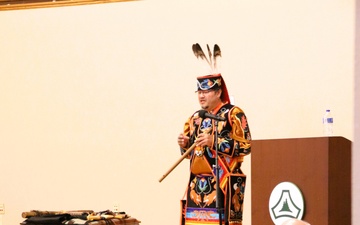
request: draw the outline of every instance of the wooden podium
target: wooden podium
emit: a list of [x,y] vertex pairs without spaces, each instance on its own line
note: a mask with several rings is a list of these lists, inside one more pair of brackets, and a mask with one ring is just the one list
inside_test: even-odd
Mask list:
[[317,137],[313,138],[276,139],[268,140],[256,140],[252,141],[251,165],[251,185],[252,225],[272,225],[274,224],[270,216],[269,209],[269,199],[272,192],[276,185],[285,181],[294,183],[301,191],[304,198],[305,209],[304,214],[302,219],[313,225],[351,225],[351,141],[341,137]]

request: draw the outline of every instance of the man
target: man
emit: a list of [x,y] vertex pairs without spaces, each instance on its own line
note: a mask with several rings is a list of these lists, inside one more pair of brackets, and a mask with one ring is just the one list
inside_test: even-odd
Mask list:
[[[190,160],[190,177],[184,200],[182,202],[181,225],[208,224],[232,224],[241,225],[245,185],[246,176],[241,172],[241,165],[244,156],[250,154],[251,148],[251,137],[247,119],[244,113],[240,108],[229,103],[229,95],[223,78],[220,73],[197,77],[197,95],[200,106],[203,111],[199,110],[189,117],[184,126],[184,130],[178,137],[178,143],[183,155],[189,147],[195,149],[187,156]],[[212,115],[219,117],[208,118]],[[217,119],[222,117],[224,121]],[[220,177],[215,177],[218,173]],[[209,50],[210,59],[211,54]]]

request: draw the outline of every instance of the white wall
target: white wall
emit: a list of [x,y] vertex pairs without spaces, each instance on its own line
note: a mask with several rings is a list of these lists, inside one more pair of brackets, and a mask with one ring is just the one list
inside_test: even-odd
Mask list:
[[[180,156],[176,140],[185,120],[198,106],[195,94],[195,77],[203,74],[191,50],[192,43],[221,45],[223,56],[223,74],[229,90],[235,101],[247,114],[254,139],[321,136],[321,116],[327,108],[332,110],[335,121],[335,134],[353,140],[354,96],[353,87],[355,2],[334,0],[306,1],[218,1],[212,0],[182,1],[149,0],[143,1],[60,8],[8,11],[0,12],[0,202],[5,204],[4,225],[21,223],[21,212],[36,209],[41,210],[88,209],[99,210],[112,209],[113,203],[119,203],[122,210],[141,220],[143,224],[176,224],[179,220],[179,201],[184,192],[188,175],[188,165],[184,161],[160,184],[158,180]],[[250,183],[248,179],[244,224],[251,224]],[[244,171],[250,176],[250,156],[244,162]]]

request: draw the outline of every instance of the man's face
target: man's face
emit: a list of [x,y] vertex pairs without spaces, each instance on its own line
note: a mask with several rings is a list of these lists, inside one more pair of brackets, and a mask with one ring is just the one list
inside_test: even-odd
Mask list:
[[221,98],[221,90],[201,90],[197,91],[199,103],[202,109],[209,111],[213,110],[221,101],[220,96]]

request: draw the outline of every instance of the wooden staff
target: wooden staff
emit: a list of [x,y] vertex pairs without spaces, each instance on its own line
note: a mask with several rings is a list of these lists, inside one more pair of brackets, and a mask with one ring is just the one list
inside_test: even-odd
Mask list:
[[159,179],[159,182],[163,182],[162,181],[167,175],[171,173],[173,169],[177,167],[182,161],[183,159],[187,157],[196,146],[195,142],[179,159],[163,176]]

